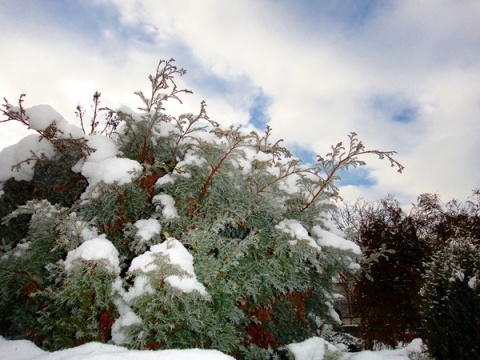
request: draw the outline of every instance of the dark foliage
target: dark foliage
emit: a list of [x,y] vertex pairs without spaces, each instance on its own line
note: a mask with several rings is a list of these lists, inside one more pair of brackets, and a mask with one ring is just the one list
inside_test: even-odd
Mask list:
[[464,203],[453,200],[443,205],[438,195],[422,194],[409,213],[401,207],[392,196],[375,203],[359,202],[352,206],[347,206],[336,214],[337,223],[345,230],[350,232],[352,239],[360,245],[368,258],[362,265],[364,271],[349,285],[354,295],[353,306],[362,328],[366,347],[372,347],[377,340],[394,347],[399,341],[409,341],[416,335],[424,338],[432,354],[439,359],[473,359],[478,357],[478,350],[480,327],[479,288],[475,285],[479,273],[480,217],[480,197],[477,190],[470,200]]
[[375,340],[394,347],[400,341],[409,340],[412,333],[418,333],[420,326],[420,320],[417,313],[418,296],[426,251],[416,235],[416,229],[413,219],[406,214],[395,199],[390,197],[373,204],[358,204],[346,211],[355,216],[356,231],[353,239],[361,246],[366,256],[370,260],[364,263],[364,270],[355,281],[353,292],[353,312],[359,317],[366,348],[372,348]]

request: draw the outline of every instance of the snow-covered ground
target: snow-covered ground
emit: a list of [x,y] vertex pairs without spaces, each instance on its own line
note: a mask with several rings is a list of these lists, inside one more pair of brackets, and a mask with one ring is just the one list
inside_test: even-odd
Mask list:
[[[138,360],[231,360],[235,358],[215,350],[188,349],[184,350],[165,350],[151,351],[129,350],[119,346],[97,343],[89,343],[74,348],[53,352],[47,352],[39,348],[29,341],[24,340],[10,341],[0,336],[0,360],[115,360],[119,359]],[[365,351],[354,353],[345,353],[343,359],[348,360],[408,360],[411,354],[421,353],[422,343],[420,339],[416,339],[406,347],[394,350],[373,351]],[[296,360],[323,360],[326,351],[336,351],[335,347],[320,338],[311,338],[301,343],[288,345],[290,349],[295,355]]]

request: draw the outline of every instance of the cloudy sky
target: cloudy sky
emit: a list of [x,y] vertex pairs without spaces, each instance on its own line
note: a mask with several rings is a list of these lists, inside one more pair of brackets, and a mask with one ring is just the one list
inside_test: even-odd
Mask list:
[[[343,198],[353,201],[358,197],[374,200],[392,194],[406,204],[413,202],[420,193],[439,193],[444,201],[454,198],[465,200],[480,183],[480,0],[345,0],[341,1],[303,0],[0,0],[0,97],[15,102],[20,93],[26,93],[25,105],[50,104],[69,121],[76,122],[74,110],[79,103],[88,108],[94,91],[101,91],[103,104],[114,108],[124,104],[133,108],[141,106],[132,91],[148,89],[148,74],[154,72],[159,59],[175,58],[177,65],[188,69],[188,74],[179,80],[179,84],[195,92],[184,99],[184,107],[172,106],[171,112],[197,112],[201,100],[207,100],[210,117],[223,124],[238,123],[263,129],[269,123],[277,139],[281,138],[306,162],[313,161],[315,154],[325,154],[330,146],[346,139],[349,132],[354,131],[369,149],[397,150],[397,160],[406,167],[401,175],[386,162],[373,157],[366,158],[368,166],[345,174],[341,184]],[[0,148],[12,144],[25,134],[17,124],[0,124]]]

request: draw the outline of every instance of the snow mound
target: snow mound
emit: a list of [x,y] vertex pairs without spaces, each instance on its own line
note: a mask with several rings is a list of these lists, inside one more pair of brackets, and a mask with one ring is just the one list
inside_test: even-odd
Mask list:
[[170,195],[164,194],[160,194],[153,197],[152,202],[155,204],[159,204],[162,208],[162,215],[167,219],[174,219],[178,217],[178,215],[177,211],[175,207],[175,201]]
[[113,244],[109,240],[99,237],[84,242],[77,248],[69,252],[64,263],[65,268],[67,271],[71,269],[76,261],[102,261],[105,265],[107,269],[117,274],[120,274],[119,259],[119,253]]
[[4,359],[27,360],[36,359],[46,354],[48,352],[43,351],[30,341],[24,340],[9,341],[0,336],[0,359]]
[[[24,180],[28,181],[32,180],[34,173],[34,167],[37,160],[33,158],[40,158],[42,157],[51,158],[55,155],[55,149],[51,142],[45,139],[41,139],[39,135],[33,134],[25,137],[18,142],[18,143],[5,148],[0,153],[0,181],[6,181],[11,178],[13,178],[18,181]],[[33,160],[25,161],[28,159],[32,159]],[[21,163],[21,165],[17,167],[16,166]]]
[[313,226],[313,230],[318,237],[320,237],[318,241],[320,245],[325,246],[337,248],[343,250],[349,250],[357,254],[361,254],[361,250],[359,246],[353,242],[345,239],[338,235],[332,232],[323,229],[319,226]]
[[78,126],[68,123],[61,114],[48,105],[36,105],[25,110],[28,117],[28,123],[31,128],[38,131],[44,131],[51,125],[55,123],[56,128],[60,131],[58,135],[62,138],[80,138],[84,136],[83,131]]
[[54,121],[56,123],[64,121],[63,116],[56,111],[49,105],[37,105],[26,109],[26,114],[29,118],[28,123],[30,127],[35,130],[42,131],[46,130]]
[[118,346],[98,343],[94,342],[85,344],[74,348],[58,351],[51,353],[41,350],[32,343],[24,340],[9,341],[0,336],[0,359],[31,360],[39,359],[44,360],[115,360],[119,359],[140,360],[234,360],[234,358],[216,350],[191,349],[179,350],[159,350],[155,351],[139,350],[131,350]]
[[142,171],[142,166],[137,161],[124,158],[109,158],[98,162],[92,161],[86,161],[82,168],[81,173],[88,179],[89,185],[94,185],[103,182],[109,184],[116,182],[120,184],[125,184],[131,182],[133,177],[135,176],[135,172]]
[[324,358],[326,341],[323,339],[318,337],[314,337],[304,341],[300,343],[295,343],[287,345],[287,347],[294,355],[296,360],[323,360]]
[[142,219],[142,220],[135,221],[134,226],[138,229],[137,234],[142,240],[143,241],[147,241],[151,239],[154,235],[156,235],[160,234],[161,230],[161,226],[157,219],[147,219],[149,220]]
[[[169,264],[174,265],[180,269],[185,274],[180,276],[176,275],[166,276],[165,281],[169,284],[185,293],[189,293],[197,291],[204,296],[209,296],[203,284],[197,280],[193,264],[193,257],[183,245],[177,239],[170,238],[160,244],[154,245],[146,252],[133,259],[128,271],[131,273],[140,272],[146,273],[158,270],[158,266],[154,262],[159,254],[168,259]],[[149,289],[148,283],[145,283],[146,277],[142,275],[136,277],[133,290],[137,296],[142,294],[142,289]]]
[[411,354],[418,354],[422,353],[423,344],[421,339],[417,338],[405,347],[399,349],[389,350],[373,351],[369,351],[369,350],[351,354],[344,357],[344,360],[407,360],[411,359]]
[[285,219],[280,222],[276,227],[278,229],[288,234],[295,239],[290,241],[293,246],[297,243],[297,240],[302,240],[307,241],[308,245],[310,246],[319,252],[321,252],[321,248],[313,238],[309,235],[307,230],[299,221],[292,219]]
[[123,184],[130,182],[134,176],[134,173],[142,170],[142,166],[137,161],[125,158],[117,158],[118,148],[112,139],[101,135],[97,135],[88,137],[88,146],[96,150],[85,159],[83,159],[72,168],[73,171],[82,173],[88,180],[90,187],[100,182],[110,184],[117,182]]

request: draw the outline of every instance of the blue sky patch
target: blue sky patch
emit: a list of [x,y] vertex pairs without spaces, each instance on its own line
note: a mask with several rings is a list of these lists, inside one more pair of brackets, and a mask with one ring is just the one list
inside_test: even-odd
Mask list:
[[181,67],[185,67],[189,69],[193,68],[196,71],[188,71],[188,78],[195,90],[201,88],[203,92],[209,93],[218,94],[224,97],[230,94],[234,93],[237,81],[237,80],[230,78],[228,79],[224,77],[219,76],[213,73],[201,71],[199,71],[203,69],[198,68],[194,68],[193,65],[185,64],[182,63]]
[[304,164],[314,164],[316,161],[316,156],[317,154],[313,151],[307,148],[300,146],[287,144],[287,148],[292,152],[295,157],[302,160]]
[[398,112],[392,116],[392,120],[398,122],[404,123],[408,123],[412,122],[415,118],[417,114],[417,109],[415,108],[407,107],[402,109]]
[[[350,185],[361,186],[365,186],[367,187],[375,185],[377,181],[371,177],[370,171],[364,167],[360,167],[354,168],[352,167],[347,170],[339,171],[336,175],[342,178],[335,184],[338,186],[345,186]],[[305,165],[314,165],[317,160],[317,153],[307,148],[301,146],[288,144],[290,145],[286,146],[291,150],[294,156],[302,160]]]
[[45,17],[52,26],[59,28],[59,31],[69,32],[79,34],[84,37],[95,43],[104,39],[106,31],[110,31],[123,41],[134,39],[149,43],[155,42],[151,34],[147,34],[141,27],[127,26],[121,23],[119,11],[113,6],[108,4],[102,5],[87,1],[73,1],[43,0],[41,3],[34,0],[26,0],[16,6],[15,3],[10,6],[10,11],[17,12],[21,11],[21,15],[28,21],[37,22],[39,17]]
[[392,121],[403,123],[407,124],[413,122],[417,118],[418,112],[418,107],[410,101],[401,96],[387,96],[378,96],[372,100],[371,105],[374,111],[381,114],[379,115],[384,119],[388,119]]
[[253,100],[252,104],[249,110],[249,122],[254,125],[258,129],[263,130],[266,126],[270,120],[270,116],[268,114],[268,108],[272,103],[272,99],[266,95],[260,90]]
[[346,0],[340,1],[318,0],[305,0],[295,1],[285,0],[284,2],[287,6],[291,6],[298,12],[298,16],[304,21],[308,21],[311,26],[316,26],[322,23],[322,19],[326,18],[333,22],[341,25],[347,29],[356,29],[362,26],[367,22],[374,17],[379,8],[385,7],[385,3],[378,0]]
[[356,168],[351,168],[347,170],[340,171],[337,175],[341,178],[336,185],[341,186],[353,185],[356,186],[365,186],[367,187],[375,185],[377,182],[371,178],[369,170],[363,167],[358,167]]

